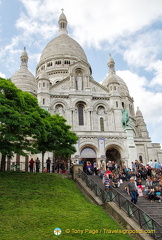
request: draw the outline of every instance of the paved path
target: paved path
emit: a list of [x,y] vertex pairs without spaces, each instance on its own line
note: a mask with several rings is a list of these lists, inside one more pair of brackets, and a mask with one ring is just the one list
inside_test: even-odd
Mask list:
[[[138,206],[145,212],[160,224],[162,225],[162,202],[160,203],[157,201],[151,202],[143,196],[144,197],[138,197],[138,201],[137,206]],[[119,188],[114,188],[118,191],[123,194],[126,198],[130,200],[132,198],[126,194],[124,187],[127,185],[128,182],[125,181],[123,184],[121,184]],[[93,179],[103,190],[104,188],[103,184],[101,180],[98,176],[90,175],[89,177]]]

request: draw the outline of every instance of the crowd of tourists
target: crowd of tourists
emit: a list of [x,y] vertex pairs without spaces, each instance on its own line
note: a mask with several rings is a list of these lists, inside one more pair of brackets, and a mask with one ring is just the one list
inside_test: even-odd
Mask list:
[[119,188],[121,184],[125,183],[125,190],[127,194],[131,196],[131,201],[136,205],[139,196],[143,196],[149,199],[151,202],[157,200],[161,203],[162,197],[162,165],[155,160],[154,161],[150,160],[145,167],[142,162],[136,160],[131,163],[131,168],[126,167],[123,161],[122,166],[118,166],[117,162],[109,161],[105,167],[103,161],[100,162],[100,167],[95,161],[92,165],[90,161],[83,162],[83,170],[89,175],[93,174],[100,176],[103,182],[106,191],[109,191],[110,186],[114,187]]
[[[104,162],[101,160],[99,164],[95,161],[92,163],[88,161],[81,160],[80,163],[83,164],[83,171],[88,175],[97,175],[101,178],[105,188],[105,191],[109,191],[110,186],[115,188],[119,188],[121,184],[124,184],[126,193],[131,196],[131,200],[135,205],[138,200],[138,196],[143,196],[152,202],[153,201],[158,200],[160,203],[162,199],[162,165],[156,160],[152,161],[151,159],[145,166],[143,163],[136,160],[131,163],[131,168],[126,167],[124,161],[120,167],[115,161],[108,161],[105,167]],[[51,162],[50,156],[46,161],[46,167],[44,167],[43,172],[64,173],[67,171],[67,164],[64,160],[60,161],[58,160],[55,162]],[[38,157],[34,162],[33,157],[29,162],[29,166],[30,172],[37,171],[35,172],[40,172],[40,161]],[[71,163],[70,168],[70,173],[74,172],[73,171],[73,163]]]

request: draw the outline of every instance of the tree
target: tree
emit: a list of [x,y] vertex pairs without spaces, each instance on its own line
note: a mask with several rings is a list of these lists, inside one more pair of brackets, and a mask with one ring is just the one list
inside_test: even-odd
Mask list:
[[16,153],[25,156],[28,152],[35,153],[38,151],[35,147],[33,139],[35,139],[41,135],[45,132],[44,127],[44,123],[43,119],[41,115],[47,115],[46,111],[45,111],[38,106],[37,99],[29,93],[23,92],[19,89],[9,80],[4,79],[0,78],[0,151],[2,155],[1,167],[1,171],[5,171],[5,162],[6,156],[10,158]]
[[66,124],[66,120],[61,116],[57,115],[52,115],[54,116],[50,116],[45,119],[44,119],[45,124],[46,134],[42,134],[42,136],[37,139],[36,143],[38,150],[42,152],[42,170],[43,172],[44,162],[44,156],[46,151],[54,152],[57,156],[63,156],[68,158],[71,154],[75,152],[76,150],[74,146],[76,143],[78,139],[75,133],[71,132],[70,129],[72,127]]
[[70,126],[66,124],[66,120],[62,117],[58,115],[51,116],[48,112],[38,106],[37,100],[34,96],[27,92],[23,92],[19,89],[9,80],[4,79],[0,78],[0,153],[2,154],[1,169],[3,172],[5,169],[5,162],[6,156],[10,158],[16,153],[20,155],[26,156],[28,152],[35,153],[42,152],[42,171],[44,164],[44,155],[46,151],[53,151],[59,156],[63,156],[68,157],[76,151],[74,145],[77,141],[76,134],[70,131]]

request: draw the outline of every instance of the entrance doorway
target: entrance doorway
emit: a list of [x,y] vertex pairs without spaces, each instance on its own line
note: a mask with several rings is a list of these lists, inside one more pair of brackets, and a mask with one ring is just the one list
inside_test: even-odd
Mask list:
[[82,149],[81,154],[80,153],[81,158],[86,158],[91,159],[92,158],[96,158],[96,153],[94,149],[90,147],[86,147]]
[[87,171],[87,166],[89,165],[92,167],[90,167],[93,172],[93,165],[95,160],[96,162],[96,153],[94,149],[90,147],[86,147],[84,148],[83,148],[80,155],[82,160],[83,165],[83,169],[86,173]]
[[112,161],[118,164],[118,165],[120,168],[122,164],[121,161],[121,157],[120,153],[116,148],[113,147],[109,148],[106,152],[106,163],[110,161],[112,162]]

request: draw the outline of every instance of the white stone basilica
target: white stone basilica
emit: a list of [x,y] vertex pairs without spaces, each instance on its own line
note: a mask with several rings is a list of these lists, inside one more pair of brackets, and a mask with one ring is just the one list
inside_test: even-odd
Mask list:
[[[67,20],[65,14],[62,12],[59,18],[59,31],[58,36],[48,43],[41,54],[40,60],[36,68],[36,79],[27,68],[28,56],[25,49],[21,56],[21,65],[19,70],[12,76],[11,80],[16,86],[24,91],[27,91],[35,95],[38,99],[39,105],[47,110],[52,114],[59,114],[67,120],[67,124],[72,126],[71,130],[75,132],[79,138],[76,148],[76,153],[71,156],[72,161],[83,159],[87,159],[91,161],[95,160],[99,162],[102,160],[106,162],[114,160],[120,164],[123,160],[127,166],[131,168],[131,161],[140,160],[145,164],[151,159],[156,159],[162,163],[162,151],[159,143],[152,143],[147,130],[141,111],[138,108],[135,115],[134,110],[134,102],[125,83],[115,72],[115,62],[110,55],[108,62],[108,75],[101,85],[93,79],[91,68],[83,49],[75,40],[68,36],[67,29]],[[128,113],[129,119],[127,126],[123,126],[122,121],[122,111]]]

